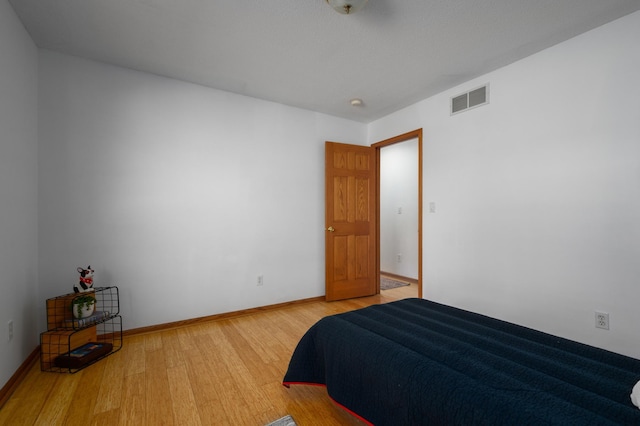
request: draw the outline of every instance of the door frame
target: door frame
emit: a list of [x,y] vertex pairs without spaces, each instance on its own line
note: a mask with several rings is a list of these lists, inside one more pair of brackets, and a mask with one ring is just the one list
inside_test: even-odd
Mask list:
[[377,293],[380,293],[380,249],[381,245],[380,238],[380,187],[381,183],[380,173],[381,175],[380,166],[381,162],[380,157],[381,148],[413,139],[418,139],[418,240],[418,297],[423,298],[422,274],[423,264],[422,236],[423,212],[422,182],[423,182],[422,128],[420,128],[370,145],[375,149],[376,173],[376,225],[376,255],[377,263],[376,268],[377,272],[376,277],[376,283]]

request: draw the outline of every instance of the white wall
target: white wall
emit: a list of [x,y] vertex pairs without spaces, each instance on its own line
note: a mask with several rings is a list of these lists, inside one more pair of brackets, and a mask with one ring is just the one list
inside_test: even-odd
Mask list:
[[[40,177],[39,239],[41,298],[71,291],[77,276],[76,267],[90,265],[96,269],[95,285],[118,285],[121,293],[122,316],[127,329],[324,295],[324,141],[331,140],[366,143],[366,125],[319,114],[42,50],[40,57]],[[264,286],[256,287],[257,275],[264,275]]]
[[[424,129],[424,201],[437,203],[437,212],[424,216],[424,297],[476,311],[640,358],[640,308],[640,101],[640,48],[640,11],[456,88],[423,101],[369,125],[370,141],[378,141],[420,127]],[[451,117],[448,112],[449,97],[490,82],[491,104]],[[610,331],[594,328],[594,310],[610,312]]]
[[[7,1],[0,1],[0,361],[0,388],[4,385],[38,344],[37,310],[42,309],[45,303],[36,298],[38,253],[37,248],[37,50]],[[8,321],[13,321],[14,337],[9,342]]]
[[414,279],[418,279],[418,139],[406,141],[383,147],[380,152],[380,270],[386,272]]

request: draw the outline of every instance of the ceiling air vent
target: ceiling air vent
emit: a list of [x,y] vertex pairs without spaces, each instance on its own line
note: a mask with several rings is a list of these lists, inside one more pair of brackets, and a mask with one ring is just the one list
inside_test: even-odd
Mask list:
[[463,111],[483,105],[488,104],[488,84],[470,91],[451,98],[451,115],[456,114]]

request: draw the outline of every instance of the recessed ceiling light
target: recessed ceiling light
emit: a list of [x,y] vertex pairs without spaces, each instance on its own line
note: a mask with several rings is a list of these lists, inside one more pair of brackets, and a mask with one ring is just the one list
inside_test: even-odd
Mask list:
[[350,104],[355,107],[358,107],[363,106],[363,101],[360,99],[355,98],[350,100]]

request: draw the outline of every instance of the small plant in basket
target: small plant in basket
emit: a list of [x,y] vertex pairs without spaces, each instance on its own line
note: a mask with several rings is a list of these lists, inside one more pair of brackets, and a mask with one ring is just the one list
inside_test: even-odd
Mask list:
[[87,317],[92,315],[95,307],[96,299],[93,295],[87,294],[83,294],[73,298],[71,305],[71,309],[75,318],[79,319]]

